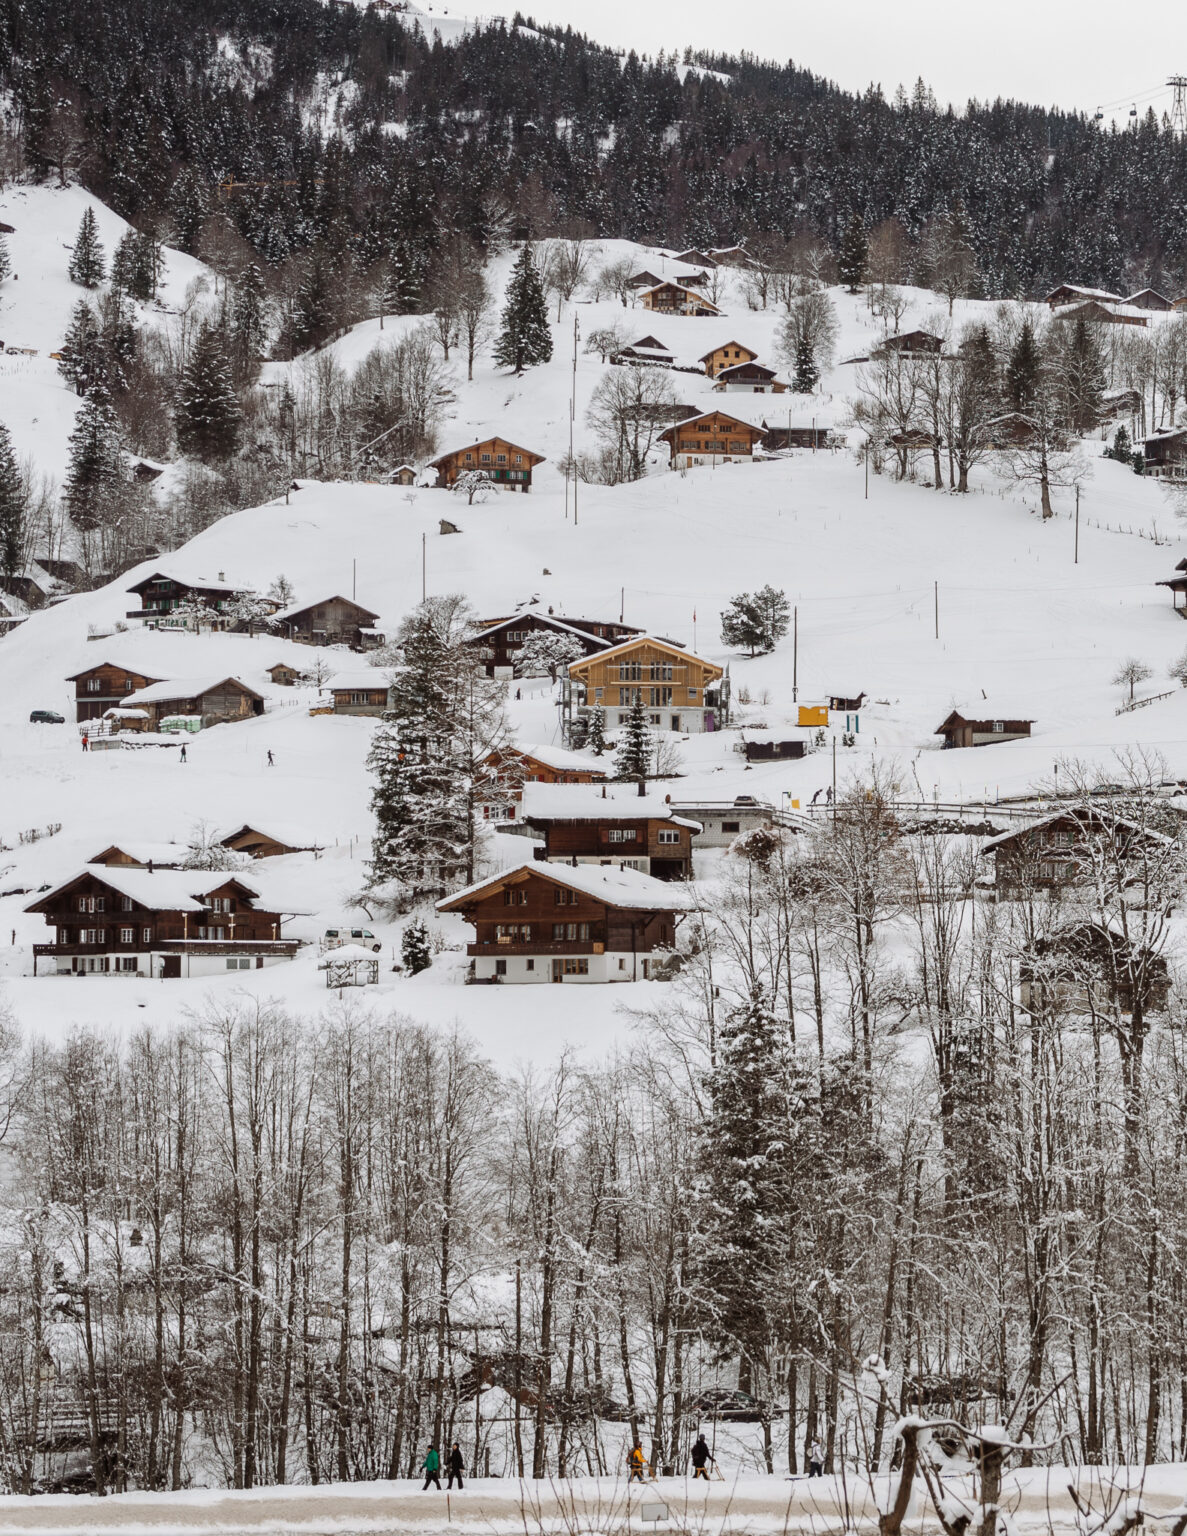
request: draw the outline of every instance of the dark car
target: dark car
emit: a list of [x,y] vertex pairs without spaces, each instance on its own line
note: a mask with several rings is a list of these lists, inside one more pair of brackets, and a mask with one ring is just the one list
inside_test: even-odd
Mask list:
[[65,724],[64,716],[52,710],[33,710],[29,717],[30,723],[45,724]]

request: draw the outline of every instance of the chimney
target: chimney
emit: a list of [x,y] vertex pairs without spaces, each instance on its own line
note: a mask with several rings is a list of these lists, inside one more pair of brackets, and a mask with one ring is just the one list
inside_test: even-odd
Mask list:
[[646,788],[644,779],[641,776],[638,781],[638,796],[641,798],[645,796]]
[[221,583],[225,582],[225,573],[219,570],[217,579]]
[[152,875],[153,872],[153,860],[150,858],[147,863],[147,872]]
[[601,797],[605,800],[607,798],[606,787],[605,781],[602,785],[602,793]]

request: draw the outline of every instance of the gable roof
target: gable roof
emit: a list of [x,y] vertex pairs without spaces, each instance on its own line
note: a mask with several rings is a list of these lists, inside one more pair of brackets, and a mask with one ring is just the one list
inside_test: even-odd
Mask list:
[[295,823],[279,822],[270,820],[265,824],[245,823],[219,836],[218,841],[222,846],[229,846],[231,841],[246,834],[252,834],[263,840],[282,844],[297,852],[319,849],[323,846],[311,839],[304,828]]
[[529,784],[524,786],[522,800],[522,816],[525,821],[538,820],[543,821],[658,820],[702,830],[700,823],[678,817],[669,801],[657,795],[638,795],[633,785],[628,787],[629,792],[620,792],[610,786]]
[[666,280],[643,290],[641,296],[645,297],[670,290],[695,300],[716,314],[721,313],[718,306],[695,290],[671,280]]
[[576,675],[583,669],[603,662],[615,656],[623,654],[643,645],[649,645],[670,653],[674,657],[686,661],[693,660],[720,679],[724,674],[724,669],[667,640],[654,636],[644,634],[633,636],[587,658],[571,663],[569,669],[571,675]]
[[990,721],[1012,722],[1022,724],[1034,724],[1034,718],[1021,713],[1013,713],[1009,710],[993,709],[993,700],[981,699],[979,713],[965,713],[962,707],[954,707],[933,734],[943,734],[948,727],[963,723],[968,724]]
[[701,356],[697,361],[706,362],[718,353],[731,347],[747,353],[750,360],[756,359],[759,354],[752,349],[734,340],[730,340],[713,347],[710,351]]
[[530,462],[531,467],[546,461],[545,456],[496,435],[488,438],[465,444],[438,457],[430,462],[430,466],[436,468],[447,464],[463,453],[502,443],[508,450],[524,455]]
[[1110,291],[1068,283],[1062,283],[1045,296],[1045,302],[1049,303],[1058,295],[1064,293],[1073,294],[1084,299],[1089,298],[1117,302],[1121,301],[1121,295]]
[[585,771],[602,778],[610,778],[612,765],[604,766],[595,759],[580,753],[548,744],[537,744],[521,745],[513,743],[506,743],[491,752],[485,761],[489,763],[491,758],[504,754],[534,761],[558,771]]
[[68,891],[84,878],[94,879],[121,895],[129,897],[141,907],[154,911],[203,912],[207,905],[201,898],[229,884],[236,884],[249,898],[258,899],[259,892],[240,878],[235,871],[173,870],[153,870],[115,866],[99,866],[82,870],[24,909],[28,912],[40,912],[57,897]]
[[1151,828],[1144,828],[1126,817],[1110,818],[1107,823],[1096,808],[1090,805],[1073,805],[1061,809],[1017,827],[1012,828],[985,841],[978,852],[982,854],[996,850],[999,846],[1027,836],[1035,831],[1062,821],[1072,820],[1079,823],[1084,830],[1111,830],[1122,828],[1169,847],[1173,839]]
[[665,882],[632,869],[587,865],[561,865],[530,859],[510,869],[480,881],[438,902],[437,910],[447,912],[456,910],[476,896],[494,892],[533,876],[592,897],[610,906],[626,909],[662,911],[692,910],[696,903],[687,886],[674,882]]
[[161,680],[152,676],[139,666],[128,663],[105,660],[96,663],[74,674],[68,676],[65,681],[77,681],[104,667],[110,667],[118,671],[146,677],[151,684]]
[[735,364],[719,370],[716,377],[719,381],[731,374],[743,371],[755,372],[773,380],[776,375],[776,370],[762,364],[752,357],[748,360]]
[[134,861],[134,865],[146,865],[151,861],[157,868],[166,868],[180,864],[190,851],[187,845],[166,842],[158,843],[120,840],[102,849],[86,862],[90,865],[105,866],[109,856],[119,852]]
[[273,622],[284,623],[316,608],[334,602],[345,604],[370,619],[375,619],[380,616],[352,599],[347,599],[338,593],[312,602],[295,604],[272,616]]
[[262,700],[263,695],[237,677],[224,674],[216,674],[203,677],[156,682],[127,696],[123,703],[134,706],[149,703],[158,703],[199,698],[225,683],[232,683],[254,698]]
[[742,429],[756,438],[762,437],[765,430],[717,408],[678,420],[658,435],[658,440],[665,441],[670,439],[679,429],[699,422],[708,421],[714,418]]
[[531,609],[524,609],[517,613],[493,622],[468,637],[466,643],[472,643],[485,638],[510,625],[532,619],[546,626],[570,635],[597,648],[606,647],[610,642],[604,638],[592,634],[588,631],[576,628],[557,616]]
[[161,580],[168,580],[185,587],[207,591],[222,592],[229,595],[253,590],[242,584],[230,584],[221,579],[213,580],[201,575],[182,575],[174,568],[157,567],[148,575],[125,590],[137,593],[154,581]]

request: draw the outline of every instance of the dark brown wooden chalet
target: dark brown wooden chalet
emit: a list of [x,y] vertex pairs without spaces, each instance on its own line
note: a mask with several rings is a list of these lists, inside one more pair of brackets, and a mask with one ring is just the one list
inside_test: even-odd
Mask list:
[[863,691],[829,694],[829,707],[833,712],[854,713],[860,712],[867,694]]
[[480,628],[464,642],[467,646],[476,650],[482,661],[486,675],[492,677],[509,677],[513,675],[520,651],[530,634],[544,632],[568,637],[581,647],[582,655],[590,655],[628,636],[639,632],[636,628],[609,621],[572,620],[533,608],[507,617],[483,622]]
[[1029,737],[1033,720],[1016,718],[967,718],[958,710],[953,710],[936,730],[935,734],[943,736],[945,748],[960,748],[980,746]]
[[190,856],[189,846],[173,843],[152,844],[138,841],[127,841],[109,846],[87,860],[88,865],[166,870],[179,868]]
[[66,679],[76,685],[76,721],[81,722],[98,719],[109,709],[123,706],[130,694],[160,681],[158,678],[117,663],[102,662]]
[[1121,296],[1110,291],[1091,288],[1067,283],[1063,283],[1046,295],[1045,302],[1053,309],[1064,305],[1076,303],[1089,299],[1095,299],[1107,302],[1121,302]]
[[544,845],[537,855],[548,862],[633,868],[665,881],[692,879],[692,838],[701,829],[698,822],[674,814],[670,803],[657,796],[616,793],[607,786],[575,786],[527,785],[523,791],[522,823],[544,834]]
[[277,663],[266,669],[266,673],[274,685],[287,687],[296,685],[302,676],[299,670],[287,663]]
[[34,946],[34,975],[40,960],[52,960],[57,974],[135,974],[165,978],[253,969],[294,956],[298,942],[281,939],[282,913],[256,908],[259,892],[236,875],[226,871],[166,870],[109,866],[87,869],[24,908],[28,912],[42,914],[54,932],[53,942]]
[[674,945],[678,916],[693,905],[686,885],[660,881],[630,868],[550,864],[533,860],[474,885],[436,904],[442,913],[458,913],[475,928],[475,940],[468,945],[472,979],[480,982],[535,983],[601,983],[652,979],[656,974],[656,955]]
[[743,752],[747,762],[758,762],[796,760],[804,757],[809,749],[806,737],[784,737],[773,734],[745,731],[742,740]]
[[544,456],[500,437],[493,437],[450,452],[432,461],[431,467],[438,471],[438,487],[451,489],[463,474],[479,472],[494,484],[526,493],[530,491],[534,467],[546,461]]
[[1082,883],[1095,863],[1107,862],[1114,879],[1119,867],[1142,849],[1161,851],[1170,846],[1167,838],[1152,829],[1141,827],[1123,816],[1105,814],[1091,805],[1071,806],[990,839],[980,848],[981,856],[993,859],[995,891],[999,898],[1010,899],[1037,893],[1056,894]]
[[713,257],[702,251],[693,249],[681,252],[673,256],[673,260],[689,266],[705,268],[711,270],[718,266],[718,261]]
[[1174,308],[1173,301],[1159,292],[1151,288],[1145,288],[1125,298],[1124,303],[1129,306],[1156,312],[1169,312]]
[[1035,940],[1019,963],[1020,999],[1023,1008],[1035,1015],[1079,1014],[1088,1016],[1117,1008],[1127,1014],[1145,1014],[1165,1008],[1169,995],[1169,971],[1165,956],[1150,949],[1136,946],[1120,933],[1098,922],[1081,922]]
[[234,852],[244,853],[256,859],[282,856],[298,852],[318,852],[321,846],[310,841],[307,836],[297,830],[270,825],[265,828],[245,824],[219,839],[220,845]]
[[1120,302],[1110,303],[1096,299],[1087,299],[1080,303],[1061,307],[1053,319],[1061,322],[1074,321],[1081,318],[1091,324],[1128,326],[1142,328],[1149,324],[1146,312],[1129,307]]
[[315,603],[294,605],[276,614],[271,621],[275,633],[300,643],[319,646],[344,645],[356,650],[364,650],[372,641],[364,632],[372,629],[379,616],[355,601],[338,595],[324,597]]
[[516,819],[525,786],[532,784],[564,785],[593,783],[606,780],[614,768],[608,758],[601,765],[595,760],[567,749],[548,745],[519,746],[508,744],[493,750],[483,761],[476,787],[477,797],[483,819],[492,822],[510,822]]
[[720,311],[716,304],[679,282],[663,281],[654,286],[644,289],[640,296],[643,308],[660,313],[667,313],[699,317],[719,315]]
[[718,370],[713,387],[716,392],[763,393],[785,393],[788,386],[777,378],[775,370],[752,360]]
[[872,355],[877,356],[888,353],[902,355],[933,355],[942,353],[944,348],[944,338],[919,329],[908,332],[889,336],[881,342]]
[[830,446],[830,427],[826,425],[769,424],[764,420],[761,445],[767,452],[776,452],[791,448],[826,448]]
[[725,369],[735,367],[743,363],[755,361],[758,356],[757,352],[734,340],[716,346],[698,359],[709,378],[714,378]]
[[237,595],[247,589],[226,583],[223,572],[219,572],[216,580],[199,577],[184,579],[164,569],[159,569],[126,590],[140,597],[141,608],[127,612],[126,617],[143,620],[149,627],[186,627],[186,619],[173,617],[179,606],[201,600],[209,610],[212,624],[216,627],[229,627],[235,622],[226,611]]
[[1143,447],[1145,473],[1170,478],[1181,478],[1187,475],[1187,428],[1180,428],[1155,433],[1144,440]]
[[671,365],[675,360],[675,354],[667,348],[654,336],[648,335],[624,347],[616,354],[617,358],[637,362]]
[[389,707],[391,696],[390,686],[384,673],[373,667],[337,674],[331,679],[328,687],[335,715],[347,715],[381,717]]
[[670,468],[701,466],[718,462],[749,461],[763,436],[763,430],[717,409],[675,424],[658,435],[658,440],[666,442],[670,453]]
[[155,683],[128,696],[119,707],[144,712],[143,729],[156,730],[162,720],[172,716],[198,717],[203,728],[250,718],[264,713],[265,700],[259,692],[234,677],[213,677],[208,679],[186,679]]

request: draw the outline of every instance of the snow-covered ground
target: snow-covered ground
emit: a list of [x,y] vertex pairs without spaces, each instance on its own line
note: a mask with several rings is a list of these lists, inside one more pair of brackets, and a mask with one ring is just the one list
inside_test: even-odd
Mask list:
[[[790,635],[772,655],[752,660],[723,648],[718,617],[733,594],[772,582],[798,607],[798,702],[866,690],[856,747],[837,747],[840,779],[893,761],[905,796],[967,800],[1021,793],[1068,757],[1106,764],[1135,744],[1164,754],[1169,774],[1187,777],[1187,690],[1121,717],[1113,672],[1131,654],[1154,668],[1143,693],[1161,693],[1187,634],[1159,580],[1185,552],[1160,486],[1100,458],[1084,493],[1077,565],[1068,495],[1045,525],[1019,493],[980,469],[966,498],[871,475],[850,449],[674,474],[657,465],[646,480],[614,489],[580,486],[576,512],[556,464],[568,446],[574,316],[583,335],[614,321],[632,338],[654,334],[689,365],[715,345],[736,339],[776,365],[779,313],[748,310],[735,277],[728,277],[718,320],[667,318],[612,302],[568,304],[554,330],[554,362],[513,379],[480,357],[472,384],[454,358],[456,401],[440,439],[444,450],[497,432],[547,455],[530,496],[505,495],[472,507],[440,490],[306,482],[288,498],[222,520],[158,566],[176,564],[264,590],[283,572],[302,601],[352,592],[391,629],[418,600],[427,592],[464,592],[480,616],[495,617],[533,600],[564,615],[616,618],[677,639],[731,669],[738,723],[779,731],[795,719]],[[27,1029],[57,1033],[80,1020],[121,1027],[146,1019],[169,1020],[208,993],[257,992],[312,1012],[328,1001],[313,945],[291,965],[205,982],[32,978],[32,945],[48,938],[42,919],[22,912],[34,888],[69,877],[92,853],[117,840],[169,841],[252,822],[303,826],[325,852],[268,861],[253,871],[293,918],[285,931],[312,940],[327,926],[369,921],[357,904],[371,832],[365,759],[373,722],[310,715],[311,693],[271,686],[265,669],[281,659],[308,665],[312,652],[271,638],[130,633],[87,639],[123,620],[144,565],[108,587],[39,612],[0,643],[0,894],[0,938],[0,988]],[[461,1022],[498,1061],[548,1056],[570,1043],[602,1051],[635,1028],[630,1012],[655,996],[649,984],[570,988],[561,1011],[550,989],[463,987],[465,925],[452,917],[437,924],[442,950],[431,969],[412,980],[391,971],[400,929],[380,926],[386,962],[368,1001],[431,1022]],[[0,201],[0,216],[15,225],[5,327],[41,352],[0,373],[0,415],[47,472],[60,473],[74,401],[48,360],[80,291],[65,280],[66,249],[88,200],[83,193],[11,188]],[[82,754],[76,728],[30,725],[31,709],[55,709],[74,721],[72,673],[104,659],[138,661],[154,676],[238,675],[267,697],[266,715],[192,738],[185,766],[172,748]],[[832,779],[831,745],[801,761],[746,766],[734,730],[680,741],[681,776],[662,788],[680,799],[750,796],[804,805]],[[854,386],[854,368],[837,364],[817,397],[714,395],[703,374],[672,373],[679,397],[695,408],[840,427]],[[1032,740],[941,754],[936,728],[955,703],[988,715],[1033,718]],[[558,720],[544,684],[532,683],[507,705],[519,741],[558,742]],[[837,293],[841,358],[869,350],[880,330],[863,297]],[[331,345],[344,368],[417,321],[364,322]],[[584,410],[606,366],[578,346],[577,444],[591,443]],[[660,263],[658,251],[607,240],[596,259]],[[904,330],[944,313],[936,296],[914,291]],[[203,269],[171,254],[166,305]],[[524,852],[519,839],[490,838],[489,859],[511,864]],[[109,254],[123,225],[96,207]],[[264,382],[275,384],[302,360],[266,365]],[[54,822],[61,832],[30,844],[19,836]],[[989,306],[958,303],[957,326]],[[511,258],[503,256],[490,275],[499,292]],[[458,537],[438,534],[443,515],[461,527]]]

